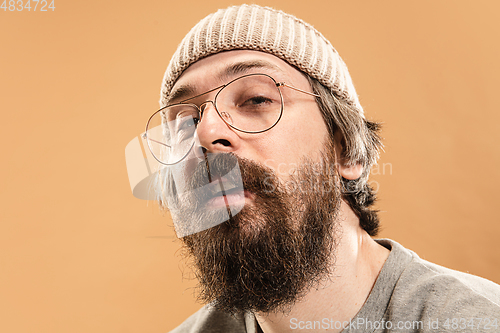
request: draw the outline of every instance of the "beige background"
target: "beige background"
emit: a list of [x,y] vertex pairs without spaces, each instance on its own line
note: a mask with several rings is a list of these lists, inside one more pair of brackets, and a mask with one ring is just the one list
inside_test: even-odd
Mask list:
[[[161,79],[170,57],[184,34],[202,17],[220,7],[225,7],[234,1],[55,1],[55,12],[0,12],[1,207],[0,212],[0,332],[165,332],[177,325],[201,305],[195,303],[189,272],[184,270],[169,219],[158,214],[154,205],[132,198],[125,167],[124,147],[142,129],[147,118],[157,107]],[[456,0],[384,1],[287,1],[261,2],[295,14],[314,25],[329,38],[348,64],[368,117],[384,122],[385,152],[373,178],[380,187],[380,207],[384,227],[381,236],[393,238],[429,260],[500,282],[500,259],[498,201],[500,151],[498,144],[500,69],[500,6],[497,1]]]

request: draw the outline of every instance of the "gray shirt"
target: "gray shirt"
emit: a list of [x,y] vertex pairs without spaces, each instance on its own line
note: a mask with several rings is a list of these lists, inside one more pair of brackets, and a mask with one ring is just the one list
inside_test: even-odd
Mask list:
[[[325,331],[344,328],[343,333],[352,332],[374,333],[395,332],[500,332],[500,286],[486,279],[442,267],[419,258],[415,253],[388,239],[376,240],[391,251],[366,302],[355,317],[349,321],[340,322],[331,317],[313,321],[306,318],[290,318],[290,328],[314,331]],[[194,314],[172,332],[178,333],[193,332],[211,333],[220,332],[236,332],[257,333],[262,332],[253,314],[234,316],[219,312],[207,305]]]

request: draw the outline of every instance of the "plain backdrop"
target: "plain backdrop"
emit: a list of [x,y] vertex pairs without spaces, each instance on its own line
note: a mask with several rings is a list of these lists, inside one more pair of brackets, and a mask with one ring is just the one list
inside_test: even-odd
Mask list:
[[[180,243],[175,237],[169,217],[158,214],[156,205],[133,198],[126,173],[124,150],[127,143],[143,131],[146,120],[157,108],[162,75],[178,43],[195,23],[209,13],[239,2],[225,1],[67,1],[55,0],[55,11],[0,11],[0,110],[1,114],[0,269],[0,332],[107,332],[168,332],[200,307],[193,293],[196,284],[180,253]],[[283,1],[255,2],[284,10],[312,24],[328,38],[346,61],[368,118],[383,122],[385,150],[371,180],[378,189],[383,228],[380,237],[391,237],[430,261],[500,282],[500,259],[498,203],[500,149],[499,144],[500,32],[500,6],[498,1],[457,0]]]

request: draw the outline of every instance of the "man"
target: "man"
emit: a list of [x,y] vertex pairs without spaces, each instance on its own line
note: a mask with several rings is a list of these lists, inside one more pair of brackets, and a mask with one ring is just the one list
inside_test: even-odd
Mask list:
[[151,117],[145,136],[154,157],[166,167],[157,174],[156,187],[161,206],[171,211],[177,233],[191,258],[200,283],[200,299],[208,304],[185,321],[173,332],[292,332],[298,330],[338,332],[448,332],[497,332],[500,318],[500,287],[490,281],[444,268],[420,259],[417,255],[391,240],[372,240],[380,224],[376,212],[371,208],[376,196],[367,182],[370,168],[376,162],[381,145],[377,124],[366,120],[345,64],[328,41],[311,26],[292,16],[270,8],[243,5],[218,11],[199,22],[181,42],[166,71],[162,88],[161,110]]

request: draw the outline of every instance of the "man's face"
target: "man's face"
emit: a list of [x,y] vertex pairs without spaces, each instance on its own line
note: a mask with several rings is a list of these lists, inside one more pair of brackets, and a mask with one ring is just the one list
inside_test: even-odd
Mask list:
[[[243,180],[245,206],[242,211],[225,223],[212,228],[183,238],[188,253],[192,256],[201,286],[201,298],[205,301],[212,302],[222,310],[233,312],[249,310],[266,312],[281,309],[295,302],[307,288],[312,286],[329,272],[335,241],[335,218],[340,204],[339,183],[335,167],[335,150],[329,139],[327,129],[314,97],[283,87],[282,91],[284,106],[283,116],[276,126],[265,132],[254,134],[239,132],[229,127],[218,115],[212,104],[207,104],[197,130],[200,144],[210,153],[218,153],[212,164],[214,170],[223,169],[227,163],[224,156],[232,155],[238,159]],[[268,54],[254,51],[229,51],[210,56],[191,65],[177,81],[172,91],[175,98],[169,103],[175,103],[208,91],[244,74],[263,73],[294,87],[311,92],[307,79],[303,74],[280,59]],[[214,98],[214,92],[189,101],[197,105]],[[185,214],[189,215],[190,207],[186,207]]]

